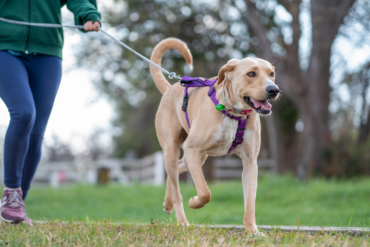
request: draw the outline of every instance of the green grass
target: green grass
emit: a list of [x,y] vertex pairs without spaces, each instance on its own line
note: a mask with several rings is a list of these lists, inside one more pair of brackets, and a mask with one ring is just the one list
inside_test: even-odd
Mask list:
[[[302,183],[293,178],[287,177],[266,176],[259,179],[256,204],[256,219],[258,225],[296,225],[307,226],[335,226],[370,227],[370,179],[361,179],[354,181],[336,181],[314,180],[309,183]],[[170,216],[164,213],[162,207],[165,190],[165,186],[157,187],[140,185],[126,186],[115,185],[105,186],[92,186],[80,185],[61,189],[41,188],[32,188],[26,201],[27,214],[34,220],[90,221],[94,221],[106,219],[116,222],[137,222],[148,223],[152,221],[171,223],[176,221],[174,213]],[[212,201],[203,208],[195,210],[188,207],[187,202],[193,196],[197,194],[194,185],[181,184],[181,191],[183,196],[185,212],[190,223],[242,224],[243,214],[243,199],[242,186],[240,182],[211,184],[209,186],[212,193]]]
[[265,232],[266,237],[252,237],[242,230],[222,230],[191,226],[187,228],[173,224],[156,223],[154,224],[122,224],[116,225],[106,221],[98,223],[63,224],[56,222],[49,222],[45,224],[38,224],[34,227],[30,227],[24,224],[15,225],[5,224],[0,224],[0,246],[4,245],[11,246],[180,246],[279,246],[370,246],[370,240],[368,235],[362,236],[352,236],[348,234],[318,234],[312,235],[302,232],[299,233],[274,231],[270,232]]

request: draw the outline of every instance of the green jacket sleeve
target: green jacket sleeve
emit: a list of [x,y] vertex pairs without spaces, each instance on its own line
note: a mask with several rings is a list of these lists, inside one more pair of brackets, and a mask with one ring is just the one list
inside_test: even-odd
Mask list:
[[88,21],[93,21],[93,24],[96,20],[97,21],[101,24],[101,15],[99,11],[98,13],[96,0],[68,0],[66,1],[67,7],[74,15],[75,24],[78,25],[83,25]]

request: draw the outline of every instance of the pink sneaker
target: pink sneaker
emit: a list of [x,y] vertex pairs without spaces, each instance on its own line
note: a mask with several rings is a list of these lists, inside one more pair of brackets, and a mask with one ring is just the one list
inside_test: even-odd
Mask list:
[[25,217],[23,221],[23,223],[24,223],[30,226],[33,226],[33,220],[29,218],[28,217],[26,213],[27,212],[23,212],[25,213]]
[[12,223],[18,223],[25,220],[27,216],[25,212],[25,205],[22,199],[23,192],[22,191],[18,189],[14,189],[10,190],[5,189],[3,192],[3,196],[1,202],[1,210],[0,217],[2,221]]

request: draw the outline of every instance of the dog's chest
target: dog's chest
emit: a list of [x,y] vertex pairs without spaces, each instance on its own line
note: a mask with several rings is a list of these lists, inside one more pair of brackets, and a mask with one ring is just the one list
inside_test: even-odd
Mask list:
[[223,123],[219,125],[216,135],[216,138],[218,141],[229,142],[234,140],[238,125],[238,121],[231,119],[227,117],[224,117],[222,122]]
[[214,155],[219,156],[227,154],[227,153],[233,142],[234,141],[238,126],[238,121],[231,119],[227,117],[224,117],[222,122],[218,125],[217,129],[214,134],[214,140],[217,145],[214,146],[211,151],[211,155]]

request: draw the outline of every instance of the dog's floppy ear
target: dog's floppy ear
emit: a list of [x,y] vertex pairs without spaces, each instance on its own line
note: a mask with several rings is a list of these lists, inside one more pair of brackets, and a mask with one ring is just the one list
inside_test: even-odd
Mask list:
[[217,84],[219,84],[223,82],[225,78],[225,74],[233,71],[238,63],[239,63],[239,60],[235,59],[231,59],[233,60],[229,60],[228,63],[221,68],[218,74],[218,80]]

